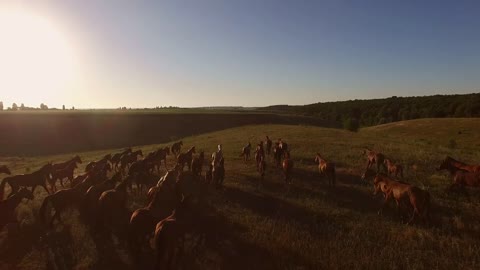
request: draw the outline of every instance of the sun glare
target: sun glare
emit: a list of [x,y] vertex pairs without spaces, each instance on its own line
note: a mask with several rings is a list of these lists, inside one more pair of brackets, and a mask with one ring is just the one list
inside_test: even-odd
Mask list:
[[37,107],[40,102],[56,100],[67,92],[76,75],[76,65],[72,48],[66,38],[51,21],[43,17],[23,11],[0,10],[0,97],[9,100]]

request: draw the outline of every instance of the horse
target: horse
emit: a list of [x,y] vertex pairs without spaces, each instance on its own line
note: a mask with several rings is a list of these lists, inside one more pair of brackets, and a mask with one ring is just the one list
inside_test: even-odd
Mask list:
[[459,170],[462,170],[468,172],[480,172],[480,165],[469,165],[463,162],[459,161],[456,160],[449,156],[445,156],[447,157],[445,158],[437,169],[437,171],[444,169],[450,172],[452,176]]
[[147,239],[151,237],[154,232],[156,223],[157,223],[170,215],[174,209],[178,206],[178,196],[166,186],[163,185],[157,186],[155,192],[152,193],[153,197],[146,207],[135,210],[131,215],[128,230],[128,244],[135,261],[138,261],[140,253],[144,248],[148,249],[149,245]]
[[390,175],[397,177],[397,179],[399,175],[401,179],[402,177],[403,179],[403,167],[402,165],[393,163],[390,159],[385,159],[384,162],[387,168],[387,174]]
[[193,158],[191,164],[192,171],[194,175],[198,176],[202,173],[202,169],[204,161],[204,151],[201,151],[198,157]]
[[382,166],[385,170],[384,158],[385,160],[385,155],[381,153],[371,150],[367,148],[366,150],[365,148],[363,153],[367,156],[368,163],[367,164],[367,168],[371,168],[371,166],[375,164],[376,165],[377,173],[381,171]]
[[121,160],[122,156],[130,154],[132,151],[132,149],[130,148],[128,148],[123,151],[119,153],[114,154],[110,160],[112,164],[114,170],[118,170],[118,167]]
[[108,155],[103,158],[97,161],[93,161],[87,164],[86,169],[85,167],[85,172],[89,172],[96,168],[97,167],[101,166],[101,167],[109,163],[109,160],[106,158]]
[[245,162],[247,162],[250,157],[251,148],[251,144],[250,141],[247,145],[242,148],[242,153],[241,151],[240,157],[243,157]]
[[274,156],[274,160],[277,167],[280,167],[282,162],[282,157],[284,156],[284,152],[280,146],[281,145],[277,142],[276,142],[273,149]]
[[60,183],[62,187],[64,187],[63,183],[63,179],[66,178],[69,180],[71,185],[74,178],[74,172],[77,167],[77,163],[75,162],[71,162],[65,167],[61,169],[54,170],[52,174],[52,176],[48,181],[52,190],[52,193],[56,191],[56,184],[57,180],[60,180]]
[[177,159],[177,165],[178,163],[181,167],[182,171],[185,165],[186,163],[188,167],[188,170],[191,170],[191,165],[193,157],[193,155],[195,152],[195,146],[192,146],[186,153],[182,153],[178,154]]
[[52,163],[53,169],[54,171],[61,170],[66,168],[72,163],[78,164],[82,164],[82,162],[81,158],[77,155],[71,159],[64,162],[53,164]]
[[260,165],[261,159],[264,160],[265,154],[263,146],[263,143],[259,143],[255,151],[255,158],[257,169],[257,171]]
[[11,171],[9,169],[6,165],[2,165],[1,167],[0,165],[0,174],[5,173],[3,174],[11,175]]
[[46,179],[50,178],[53,170],[52,164],[48,163],[38,170],[32,173],[7,177],[2,180],[0,184],[0,200],[3,200],[5,184],[9,184],[12,189],[10,195],[14,194],[18,191],[20,187],[32,187],[32,193],[37,186],[41,186],[45,189],[48,194],[49,192],[46,186]]
[[381,214],[385,206],[391,198],[395,199],[398,210],[402,204],[406,203],[413,207],[413,212],[411,217],[407,224],[412,224],[417,216],[422,218],[427,221],[429,221],[430,199],[430,194],[426,191],[406,183],[392,180],[381,174],[377,174],[374,180],[374,195],[380,192],[384,193],[385,198],[379,211],[378,214]]
[[174,143],[171,147],[170,149],[171,151],[175,156],[179,154],[181,150],[182,145],[183,147],[183,142],[181,141]]
[[271,154],[272,148],[272,140],[268,137],[270,136],[266,136],[266,154],[269,155]]
[[133,162],[130,167],[128,171],[128,175],[133,175],[143,173],[151,173],[153,170],[155,166],[154,162],[147,155],[147,158]]
[[34,198],[32,192],[25,188],[21,188],[18,192],[14,194],[7,199],[0,202],[0,230],[8,223],[17,223],[17,218],[15,215],[15,210],[16,208],[24,198],[31,200]]
[[320,153],[317,153],[315,157],[315,163],[318,163],[318,169],[321,176],[326,176],[328,179],[328,185],[330,185],[335,186],[336,176],[336,168],[335,163],[331,162],[327,162],[324,158],[323,159]]
[[121,233],[125,232],[128,227],[129,215],[128,217],[127,198],[127,188],[130,183],[130,178],[127,178],[118,185],[113,189],[107,190],[103,192],[100,196],[98,200],[98,224],[105,228],[109,228],[111,231],[115,231],[121,234]]
[[159,171],[161,164],[162,160],[163,161],[166,169],[167,169],[167,155],[170,155],[170,149],[169,147],[165,147],[162,149],[157,150],[157,159],[159,163],[158,164],[158,171]]
[[257,171],[258,171],[260,175],[260,179],[259,184],[260,185],[263,183],[266,169],[266,165],[265,156],[263,155],[259,155],[259,160],[257,162]]
[[288,151],[286,151],[284,155],[284,159],[282,163],[282,167],[284,175],[284,179],[287,185],[291,184],[291,175],[293,168],[294,165],[293,160],[290,159],[290,152]]
[[49,224],[51,228],[55,220],[61,223],[61,213],[69,207],[78,205],[82,200],[84,194],[90,187],[93,182],[91,176],[85,178],[81,183],[72,188],[60,190],[53,194],[46,196],[39,210],[39,214],[42,224],[46,224],[46,214],[47,206],[50,204],[55,211],[54,216],[48,215],[51,218]]
[[373,178],[377,175],[377,173],[371,169],[369,168],[367,168],[363,174],[362,173],[361,179],[363,183],[364,184],[368,184],[368,179]]
[[126,155],[122,156],[121,161],[121,166],[120,168],[122,172],[133,163],[137,161],[138,160],[138,156],[143,156],[143,154],[141,150],[138,150],[136,151]]
[[283,139],[279,139],[278,144],[279,142],[279,147],[281,148],[283,152],[286,152],[290,149],[288,149],[288,144],[285,142],[281,140]]
[[82,202],[81,212],[88,221],[93,221],[97,214],[98,199],[104,191],[110,190],[115,188],[115,184],[121,180],[121,173],[117,172],[111,179],[108,179],[98,184],[91,186],[85,193],[83,197]]
[[130,190],[132,190],[131,183],[135,183],[137,187],[137,192],[142,193],[144,187],[145,187],[147,191],[149,189],[153,186],[155,186],[157,179],[158,181],[158,176],[151,174],[147,172],[142,172],[137,174],[131,175],[129,174],[125,180],[124,181],[128,179],[129,185]]
[[465,188],[466,186],[471,187],[480,187],[480,173],[478,172],[469,172],[462,170],[457,170],[454,175],[453,178],[453,183],[447,190],[447,191],[451,191],[456,187],[460,188],[461,192],[468,196],[468,194]]

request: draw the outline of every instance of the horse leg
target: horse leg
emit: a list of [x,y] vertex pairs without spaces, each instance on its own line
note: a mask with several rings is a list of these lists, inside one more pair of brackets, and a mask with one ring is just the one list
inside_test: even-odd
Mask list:
[[386,206],[389,200],[391,195],[389,194],[391,193],[387,193],[383,202],[380,209],[377,214],[380,215],[382,215],[383,210],[385,206]]

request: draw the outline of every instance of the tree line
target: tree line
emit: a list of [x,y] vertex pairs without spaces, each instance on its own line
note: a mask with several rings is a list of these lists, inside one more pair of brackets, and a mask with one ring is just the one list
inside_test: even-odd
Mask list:
[[262,110],[284,113],[291,113],[314,117],[343,124],[346,129],[355,130],[362,126],[373,126],[397,121],[424,118],[469,117],[480,117],[480,93],[472,93],[474,94],[456,95],[441,95],[410,97],[392,97],[383,99],[357,100],[318,103],[300,106],[278,105],[262,108]]
[[[25,106],[22,102],[20,106],[17,105],[17,103],[13,103],[11,107],[5,108],[3,103],[4,102],[0,101],[0,111],[6,110],[9,111],[22,111],[41,110],[59,110],[56,108],[49,108],[46,104],[42,103],[41,103],[39,107],[31,107]],[[65,105],[63,105],[62,108],[62,110],[66,110]],[[70,109],[75,110],[75,106]]]

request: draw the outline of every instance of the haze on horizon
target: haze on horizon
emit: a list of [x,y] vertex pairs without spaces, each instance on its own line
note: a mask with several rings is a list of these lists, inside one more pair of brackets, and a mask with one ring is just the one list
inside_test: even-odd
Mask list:
[[14,103],[37,107],[42,102],[53,107],[103,108],[172,106],[189,107],[216,106],[261,106],[279,104],[305,104],[328,101],[439,94],[454,94],[478,92],[480,83],[480,34],[480,2],[476,1],[293,1],[253,0],[231,1],[64,1],[7,1],[0,2],[0,99],[7,107]]

